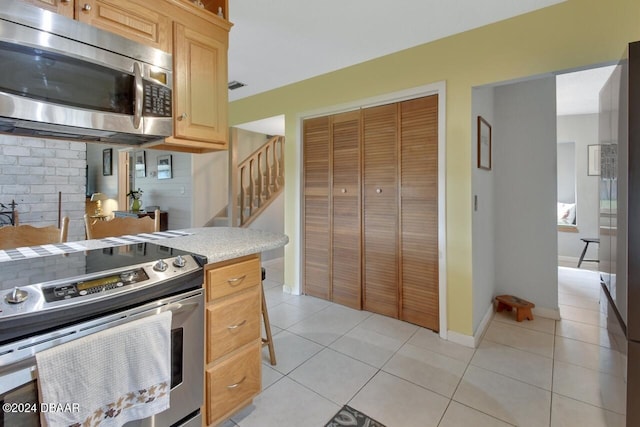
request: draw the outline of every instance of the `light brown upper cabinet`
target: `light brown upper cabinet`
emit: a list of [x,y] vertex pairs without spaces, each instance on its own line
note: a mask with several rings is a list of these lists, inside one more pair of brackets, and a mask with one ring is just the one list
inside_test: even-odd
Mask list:
[[226,38],[222,41],[217,37],[213,37],[179,23],[174,23],[174,138],[167,138],[166,143],[174,146],[199,147],[204,150],[226,149],[228,138],[227,113],[228,92],[227,85],[227,47]]
[[171,21],[169,17],[159,12],[159,8],[149,8],[149,2],[138,2],[130,0],[75,0],[75,16],[77,20],[120,35],[143,44],[157,48],[164,51],[171,52]]
[[434,95],[426,97],[339,114],[305,120],[303,125],[304,255],[304,293],[346,305],[396,318],[439,331],[438,213],[438,143],[438,97]]
[[22,0],[23,2],[31,4],[49,11],[63,15],[73,19],[74,17],[74,0]]

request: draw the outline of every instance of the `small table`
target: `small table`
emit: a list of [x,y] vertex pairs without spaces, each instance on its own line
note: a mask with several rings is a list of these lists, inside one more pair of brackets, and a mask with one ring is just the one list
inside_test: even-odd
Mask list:
[[577,268],[581,268],[580,267],[583,262],[594,262],[599,263],[599,260],[595,259],[584,259],[585,256],[589,245],[591,243],[595,243],[599,244],[601,239],[597,238],[580,238],[582,239],[579,239],[586,243],[580,257],[577,267]]

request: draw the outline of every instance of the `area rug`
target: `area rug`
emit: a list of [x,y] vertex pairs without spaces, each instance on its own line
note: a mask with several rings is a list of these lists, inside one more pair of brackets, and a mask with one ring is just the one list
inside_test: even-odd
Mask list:
[[344,405],[336,415],[323,427],[341,427],[345,426],[354,427],[385,427],[383,424],[354,409],[347,405]]

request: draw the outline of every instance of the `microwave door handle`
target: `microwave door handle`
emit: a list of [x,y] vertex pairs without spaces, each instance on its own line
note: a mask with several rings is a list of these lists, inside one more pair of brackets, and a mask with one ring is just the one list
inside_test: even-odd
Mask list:
[[134,62],[134,110],[133,125],[137,130],[140,126],[142,117],[142,112],[144,97],[143,85],[141,68],[139,62]]

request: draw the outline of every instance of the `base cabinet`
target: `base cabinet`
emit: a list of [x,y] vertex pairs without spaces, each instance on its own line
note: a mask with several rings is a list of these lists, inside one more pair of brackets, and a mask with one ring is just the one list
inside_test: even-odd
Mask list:
[[205,400],[204,409],[206,425],[213,426],[219,425],[240,409],[251,403],[253,398],[261,392],[261,354],[262,350],[261,333],[261,268],[259,254],[208,265],[205,272],[206,311],[205,344]]

